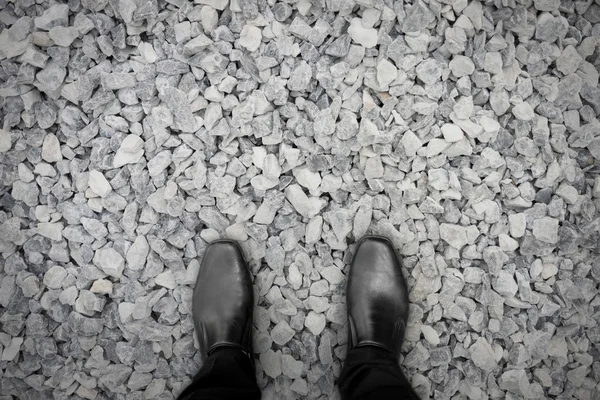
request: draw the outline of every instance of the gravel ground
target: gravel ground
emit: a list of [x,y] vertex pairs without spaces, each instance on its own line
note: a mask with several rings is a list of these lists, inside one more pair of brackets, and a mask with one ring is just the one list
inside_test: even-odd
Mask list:
[[70,0],[68,4],[43,0],[0,0],[0,206],[0,399],[174,399],[200,366],[190,310],[191,294],[203,249],[214,239],[226,237],[240,241],[255,277],[256,306],[254,343],[258,380],[266,399],[338,399],[334,385],[346,353],[347,330],[343,289],[355,241],[368,232],[388,236],[403,257],[412,305],[402,360],[414,387],[424,399],[599,399],[600,381],[600,167],[600,0],[515,0],[473,1],[309,0]]

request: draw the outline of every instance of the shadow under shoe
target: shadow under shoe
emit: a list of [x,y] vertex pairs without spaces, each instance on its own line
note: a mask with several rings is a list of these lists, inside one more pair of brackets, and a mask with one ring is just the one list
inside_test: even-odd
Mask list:
[[252,358],[251,336],[253,317],[253,289],[250,271],[239,246],[235,242],[227,240],[220,240],[211,243],[208,247],[202,260],[193,296],[192,312],[200,347],[200,353],[204,359],[216,349],[222,347],[239,348]]
[[347,288],[347,297],[349,344],[351,348],[367,346],[374,346],[390,351],[398,360],[408,317],[409,307],[408,291],[402,268],[391,242],[387,238],[376,236],[369,236],[362,239],[357,245],[349,273]]

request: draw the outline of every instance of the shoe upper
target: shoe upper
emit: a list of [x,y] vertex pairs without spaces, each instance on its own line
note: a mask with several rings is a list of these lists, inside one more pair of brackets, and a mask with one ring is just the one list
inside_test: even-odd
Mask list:
[[399,356],[409,311],[409,305],[407,285],[402,272],[402,268],[394,249],[389,241],[382,237],[365,237],[357,246],[349,274],[347,288],[347,300],[349,327],[349,344],[352,348],[371,345],[383,348]]
[[193,296],[192,310],[202,354],[209,355],[215,348],[223,346],[240,348],[251,355],[251,335],[253,304],[253,291],[250,271],[237,244],[230,241],[217,241],[209,245],[202,260]]

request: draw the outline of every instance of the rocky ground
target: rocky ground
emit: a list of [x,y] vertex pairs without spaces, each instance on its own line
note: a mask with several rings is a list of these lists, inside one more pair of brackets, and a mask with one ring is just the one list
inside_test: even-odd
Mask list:
[[346,353],[345,277],[356,240],[368,232],[388,236],[402,256],[410,290],[411,312],[402,361],[415,389],[425,399],[599,399],[600,381],[600,167],[600,1],[542,0],[415,0],[193,0],[0,0],[0,253],[0,399],[174,399],[189,382],[201,363],[194,337],[190,301],[200,258],[208,242],[225,237],[239,240],[252,267],[256,293],[254,344],[258,379],[265,399],[337,399],[335,383]]

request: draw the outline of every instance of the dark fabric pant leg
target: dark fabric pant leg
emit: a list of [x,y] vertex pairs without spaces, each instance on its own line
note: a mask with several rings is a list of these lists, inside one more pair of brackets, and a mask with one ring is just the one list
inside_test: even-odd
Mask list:
[[178,400],[260,400],[261,393],[257,383],[252,360],[240,349],[223,347],[217,349],[209,355],[190,385],[179,396]]
[[394,355],[386,350],[373,346],[367,346],[349,350],[337,383],[339,388],[342,400],[396,400],[403,399],[418,400],[419,398],[412,388],[407,378],[401,370]]

